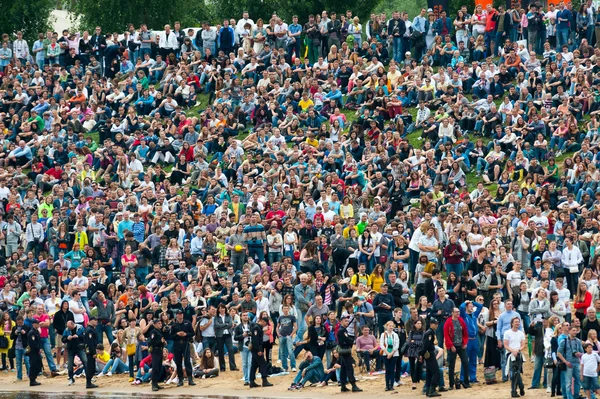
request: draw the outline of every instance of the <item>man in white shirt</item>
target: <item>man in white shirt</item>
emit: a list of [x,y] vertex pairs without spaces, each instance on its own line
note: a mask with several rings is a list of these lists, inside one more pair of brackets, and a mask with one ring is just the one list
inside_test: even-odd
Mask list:
[[253,20],[249,18],[249,13],[246,11],[243,12],[243,18],[239,19],[236,25],[235,31],[238,36],[242,36],[242,35],[244,31],[244,26],[248,23],[250,24],[252,29],[256,26]]
[[162,58],[166,60],[170,52],[177,52],[179,49],[179,43],[177,39],[177,35],[171,31],[171,27],[168,24],[164,26],[165,32],[159,35],[159,51],[162,56]]
[[73,313],[74,317],[74,322],[79,325],[83,327],[84,319],[83,313],[87,312],[81,301],[81,295],[79,291],[74,290],[72,294],[72,298],[69,302],[69,310]]

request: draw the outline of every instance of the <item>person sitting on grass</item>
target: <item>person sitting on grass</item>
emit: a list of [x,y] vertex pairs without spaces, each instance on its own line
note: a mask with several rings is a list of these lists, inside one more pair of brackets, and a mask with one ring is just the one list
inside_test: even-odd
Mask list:
[[315,384],[322,382],[325,378],[325,374],[322,359],[317,356],[314,356],[310,350],[305,353],[305,359],[299,366],[299,370],[290,387],[289,390],[298,390],[304,388],[305,384],[308,382]]

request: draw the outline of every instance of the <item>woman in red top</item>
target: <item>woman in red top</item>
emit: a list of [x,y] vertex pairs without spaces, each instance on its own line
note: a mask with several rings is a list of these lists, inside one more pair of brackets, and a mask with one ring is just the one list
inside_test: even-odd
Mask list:
[[578,283],[577,293],[574,297],[574,307],[576,312],[575,314],[577,318],[581,321],[585,320],[587,310],[590,306],[592,302],[592,296],[588,289],[587,284],[583,281],[580,280]]

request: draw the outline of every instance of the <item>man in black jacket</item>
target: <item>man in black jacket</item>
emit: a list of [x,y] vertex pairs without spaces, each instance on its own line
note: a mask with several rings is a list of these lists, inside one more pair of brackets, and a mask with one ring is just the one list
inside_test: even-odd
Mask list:
[[148,343],[152,361],[152,373],[151,377],[152,381],[152,391],[157,391],[163,388],[157,385],[162,374],[162,365],[163,349],[166,343],[166,342],[163,336],[163,322],[159,319],[155,319],[153,322],[154,328],[150,333]]
[[96,349],[98,342],[97,338],[96,327],[98,322],[95,316],[91,316],[89,319],[88,325],[85,331],[84,339],[86,354],[88,359],[87,366],[85,370],[86,374],[86,389],[93,389],[99,387],[93,383],[92,379],[95,375],[96,370],[95,363],[96,353]]
[[85,344],[84,339],[85,333],[84,328],[80,326],[73,321],[67,321],[67,327],[64,332],[62,337],[62,341],[66,346],[68,357],[68,369],[69,387],[75,383],[74,376],[74,362],[75,356],[78,356],[83,364],[85,369],[87,370],[87,357],[85,351]]
[[263,344],[263,329],[269,322],[268,316],[263,318],[259,319],[257,323],[252,325],[251,330],[251,343],[252,347],[251,350],[252,360],[249,379],[250,379],[249,387],[252,388],[259,387],[259,385],[255,383],[257,368],[260,372],[262,377],[262,387],[268,387],[273,385],[267,379],[268,373]]
[[166,256],[167,244],[168,239],[164,234],[160,238],[160,244],[153,248],[152,253],[152,258],[153,264],[158,264],[162,268],[166,268],[167,264]]
[[[189,348],[190,347],[189,343],[194,335],[194,331],[190,322],[184,319],[183,311],[180,309],[175,310],[176,318],[175,322],[171,325],[170,332],[173,343],[173,349],[174,359],[176,366],[178,378],[178,387],[184,385],[183,380],[183,369],[182,365],[184,364],[188,381],[188,385],[192,386],[196,385],[193,380],[191,360]],[[233,356],[232,352],[229,356]]]
[[32,327],[27,334],[27,339],[29,362],[30,363],[29,372],[30,386],[37,386],[42,384],[36,381],[37,377],[42,369],[42,359],[41,355],[42,347],[39,329],[39,320],[33,318],[32,323]]
[[394,11],[392,15],[392,19],[389,21],[387,30],[388,34],[392,36],[393,40],[393,59],[398,63],[402,62],[404,55],[404,51],[402,43],[402,39],[406,31],[406,26],[404,20],[402,20],[398,11]]
[[346,385],[349,381],[352,387],[352,392],[363,392],[356,384],[356,380],[354,374],[354,359],[352,355],[352,348],[354,344],[354,338],[349,335],[347,330],[350,320],[350,316],[346,315],[340,321],[341,326],[338,330],[337,337],[338,343],[341,350],[339,354],[341,367],[340,374],[341,392],[346,392],[350,391]]

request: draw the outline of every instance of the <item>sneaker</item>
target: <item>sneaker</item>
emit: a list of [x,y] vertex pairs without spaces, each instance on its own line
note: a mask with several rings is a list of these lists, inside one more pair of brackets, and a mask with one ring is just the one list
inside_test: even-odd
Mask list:
[[551,393],[551,387],[547,387],[546,391],[547,393]]
[[75,384],[75,380],[74,379],[70,379],[68,385],[71,386]]
[[406,372],[402,374],[401,377],[402,378],[406,378],[410,375]]
[[19,383],[23,381],[22,379],[16,378],[14,381],[14,383]]
[[96,376],[99,378],[103,377],[105,375],[101,372]]
[[292,372],[297,372],[297,371],[296,367],[293,367],[292,370]]
[[129,382],[133,382],[134,380],[133,376],[132,378],[131,376],[129,379]]
[[109,373],[105,374],[110,377],[111,375],[112,377],[112,372],[110,371],[107,372]]

